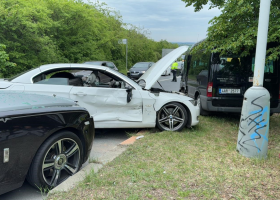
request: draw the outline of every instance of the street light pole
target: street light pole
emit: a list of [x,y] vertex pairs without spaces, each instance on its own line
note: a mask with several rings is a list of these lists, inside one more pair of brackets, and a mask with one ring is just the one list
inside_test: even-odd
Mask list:
[[128,71],[127,65],[128,51],[128,42],[126,38],[126,71]]
[[242,155],[247,157],[267,158],[268,142],[269,127],[270,109],[270,95],[268,91],[263,87],[264,71],[265,63],[268,31],[269,19],[271,0],[261,0],[260,5],[260,9],[258,29],[257,43],[254,74],[253,86],[245,92],[244,97],[241,116],[237,144],[237,151]]

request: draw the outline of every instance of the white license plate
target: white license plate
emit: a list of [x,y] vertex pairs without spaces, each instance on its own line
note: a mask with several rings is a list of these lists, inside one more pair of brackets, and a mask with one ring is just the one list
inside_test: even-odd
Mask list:
[[224,88],[220,88],[219,90],[219,94],[240,94],[240,89],[234,89]]

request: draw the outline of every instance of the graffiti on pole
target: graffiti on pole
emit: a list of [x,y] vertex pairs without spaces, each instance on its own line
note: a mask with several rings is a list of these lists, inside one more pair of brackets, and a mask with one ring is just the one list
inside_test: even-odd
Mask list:
[[[241,117],[239,131],[239,135],[237,147],[237,150],[246,154],[254,152],[253,154],[256,155],[256,152],[259,153],[265,153],[266,155],[266,152],[262,152],[263,148],[268,146],[267,145],[268,141],[269,123],[269,108],[267,105],[265,106],[262,105],[262,99],[267,95],[263,95],[254,99],[249,102],[248,102],[254,110],[250,111],[249,111],[247,116],[242,115]],[[265,148],[266,150],[267,152],[267,148]]]

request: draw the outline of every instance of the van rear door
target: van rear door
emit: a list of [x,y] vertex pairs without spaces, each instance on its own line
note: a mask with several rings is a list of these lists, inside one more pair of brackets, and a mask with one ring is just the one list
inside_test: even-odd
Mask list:
[[[241,57],[237,55],[227,55],[219,56],[219,54],[212,54],[211,71],[211,78],[213,82],[213,97],[222,97],[212,100],[213,106],[232,107],[242,107],[243,97],[247,89],[253,85],[253,76],[255,60],[254,55],[252,55],[245,57]],[[270,93],[272,98],[271,101],[271,107],[277,107],[278,103],[279,90],[279,86],[277,68],[278,62],[268,61],[265,67],[264,80],[264,86]]]
[[250,83],[248,77],[251,77],[253,73],[250,69],[251,67],[251,62],[248,62],[248,58],[246,57],[241,58],[237,55],[225,55],[221,56],[217,53],[212,54],[211,62],[211,66],[210,79],[213,83],[213,87],[212,92],[213,97],[222,97],[220,98],[214,98],[212,102],[213,106],[230,107],[241,107],[243,100],[243,96],[246,90],[250,87]]

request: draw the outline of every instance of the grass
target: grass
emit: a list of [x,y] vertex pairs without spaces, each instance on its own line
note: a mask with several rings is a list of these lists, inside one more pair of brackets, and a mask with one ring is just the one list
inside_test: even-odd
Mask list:
[[280,127],[280,115],[271,116],[270,125],[268,158],[266,160],[250,159],[242,156],[235,151],[237,140],[239,117],[224,115],[217,115],[209,117],[200,117],[200,124],[190,129],[184,129],[183,132],[159,132],[155,129],[151,131],[129,148],[112,162],[107,164],[96,174],[92,173],[87,176],[85,180],[72,190],[66,193],[60,193],[49,196],[48,199],[150,199],[280,199],[280,178],[279,171],[280,161],[279,157],[280,149],[280,137],[279,133]]

